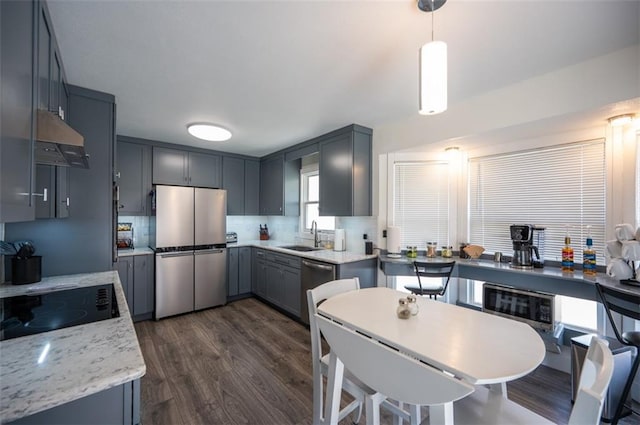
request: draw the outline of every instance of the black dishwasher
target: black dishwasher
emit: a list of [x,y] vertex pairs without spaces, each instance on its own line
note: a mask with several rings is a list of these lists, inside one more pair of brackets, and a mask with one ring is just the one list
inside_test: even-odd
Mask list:
[[309,323],[309,317],[307,299],[307,290],[312,289],[324,283],[334,280],[336,275],[335,266],[331,264],[304,259],[302,260],[301,277],[301,315],[300,315],[302,322],[308,325]]

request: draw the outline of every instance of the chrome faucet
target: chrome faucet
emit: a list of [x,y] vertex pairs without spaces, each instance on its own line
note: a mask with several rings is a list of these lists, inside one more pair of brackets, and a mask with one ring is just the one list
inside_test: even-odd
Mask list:
[[318,235],[317,224],[317,223],[314,219],[312,222],[311,228],[311,232],[314,236],[314,247],[316,247],[316,249],[319,245]]

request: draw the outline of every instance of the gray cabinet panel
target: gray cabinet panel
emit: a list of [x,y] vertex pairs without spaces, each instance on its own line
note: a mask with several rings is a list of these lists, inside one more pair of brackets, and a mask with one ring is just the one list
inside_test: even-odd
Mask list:
[[139,423],[139,417],[134,417],[134,413],[138,412],[140,403],[139,392],[133,389],[139,385],[138,379],[94,394],[80,398],[56,407],[31,415],[12,422],[13,425],[34,425],[81,424],[104,425],[118,424],[129,425]]
[[36,179],[35,196],[36,218],[40,219],[47,218],[51,218],[55,217],[55,167],[53,166],[37,164],[36,167]]
[[228,291],[227,293],[229,297],[238,295],[239,291],[239,276],[238,274],[239,248],[227,248],[228,255],[227,276],[227,287]]
[[50,72],[51,80],[49,86],[50,95],[49,96],[49,110],[59,113],[60,103],[60,93],[62,70],[62,65],[59,53],[56,48],[52,48],[52,53],[50,61],[51,63],[51,74]]
[[119,257],[116,265],[119,276],[127,301],[128,308],[131,316],[134,316],[134,295],[133,291],[134,281],[134,269],[133,264],[134,262],[133,257]]
[[350,215],[352,208],[352,163],[353,153],[351,139],[351,135],[347,134],[322,143],[320,149],[319,175],[320,177],[320,196],[319,211],[320,215],[326,215],[343,216]]
[[153,147],[153,156],[152,179],[154,184],[179,185],[188,186],[188,152],[172,149],[157,147]]
[[142,315],[150,316],[153,312],[155,303],[154,296],[155,291],[154,284],[154,255],[141,255],[133,257],[133,290],[131,291],[133,295],[133,309],[132,316],[139,317]]
[[320,143],[319,171],[320,185],[319,211],[321,216],[366,216],[371,215],[371,131],[362,131],[349,127],[346,132],[334,135]]
[[239,253],[238,260],[238,294],[247,294],[251,292],[252,269],[251,264],[251,247],[242,247],[238,249]]
[[124,215],[148,215],[148,194],[151,189],[150,178],[151,170],[150,147],[146,145],[124,142],[119,141],[117,145],[117,180],[119,187],[119,194],[118,213]]
[[253,262],[252,285],[252,292],[257,295],[261,297],[266,298],[267,275],[267,263],[265,251],[260,249],[253,249]]
[[33,135],[35,130],[34,107],[36,91],[33,65],[36,61],[36,40],[34,30],[38,17],[34,4],[30,2],[10,1],[0,1],[0,68],[3,88],[0,92],[0,167],[2,171],[0,182],[0,223],[35,220],[35,208],[32,196],[35,170],[33,163]]
[[36,167],[36,184],[35,195],[36,219],[59,218],[64,218],[69,217],[70,201],[70,191],[69,168],[38,164]]
[[282,267],[282,282],[280,303],[283,308],[296,316],[300,317],[301,286],[301,270],[291,267]]
[[284,187],[284,159],[282,155],[268,160],[261,161],[260,168],[260,213],[263,215],[283,215]]
[[50,88],[51,73],[52,41],[52,33],[45,9],[38,6],[38,58],[37,73],[38,85],[38,100],[37,105],[38,109],[48,110],[51,104],[50,97],[51,93]]
[[71,203],[69,169],[68,167],[56,167],[56,173],[55,214],[57,218],[67,218],[70,214]]
[[259,215],[260,213],[259,207],[260,195],[260,162],[252,160],[245,160],[244,194],[245,195],[244,204],[244,215]]
[[227,215],[245,215],[245,160],[240,158],[228,157],[223,157],[223,188],[227,190]]
[[222,170],[221,157],[218,155],[213,155],[193,152],[189,152],[188,159],[189,157],[189,185],[191,186],[213,188],[222,188]]

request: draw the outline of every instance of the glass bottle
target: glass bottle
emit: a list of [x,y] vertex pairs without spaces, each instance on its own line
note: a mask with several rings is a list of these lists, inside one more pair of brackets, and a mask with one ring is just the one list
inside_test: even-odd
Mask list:
[[596,276],[596,252],[593,247],[593,243],[592,238],[590,232],[591,226],[587,226],[587,230],[588,232],[586,240],[586,246],[583,251],[583,274],[587,276]]
[[568,226],[567,228],[565,238],[565,245],[562,249],[562,255],[561,270],[564,272],[573,272],[574,268],[574,249],[570,246],[571,240],[569,233]]
[[436,257],[437,246],[436,242],[427,242],[427,251],[426,255],[427,257],[432,258]]

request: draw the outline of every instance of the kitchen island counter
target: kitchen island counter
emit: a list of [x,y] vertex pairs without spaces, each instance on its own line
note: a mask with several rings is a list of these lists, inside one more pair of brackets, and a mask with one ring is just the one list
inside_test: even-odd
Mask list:
[[118,275],[115,271],[43,278],[41,282],[25,285],[0,285],[0,298],[114,283],[120,317],[7,340],[0,342],[0,422],[5,423],[29,416],[139,379],[145,374],[146,368]]
[[228,248],[235,247],[251,247],[262,248],[285,254],[292,255],[313,260],[339,265],[377,258],[378,254],[369,255],[348,251],[334,251],[330,249],[325,249],[321,248],[311,251],[299,251],[282,248],[283,246],[298,245],[303,244],[292,242],[288,243],[283,241],[273,240],[251,240],[249,241],[241,241],[227,245]]

